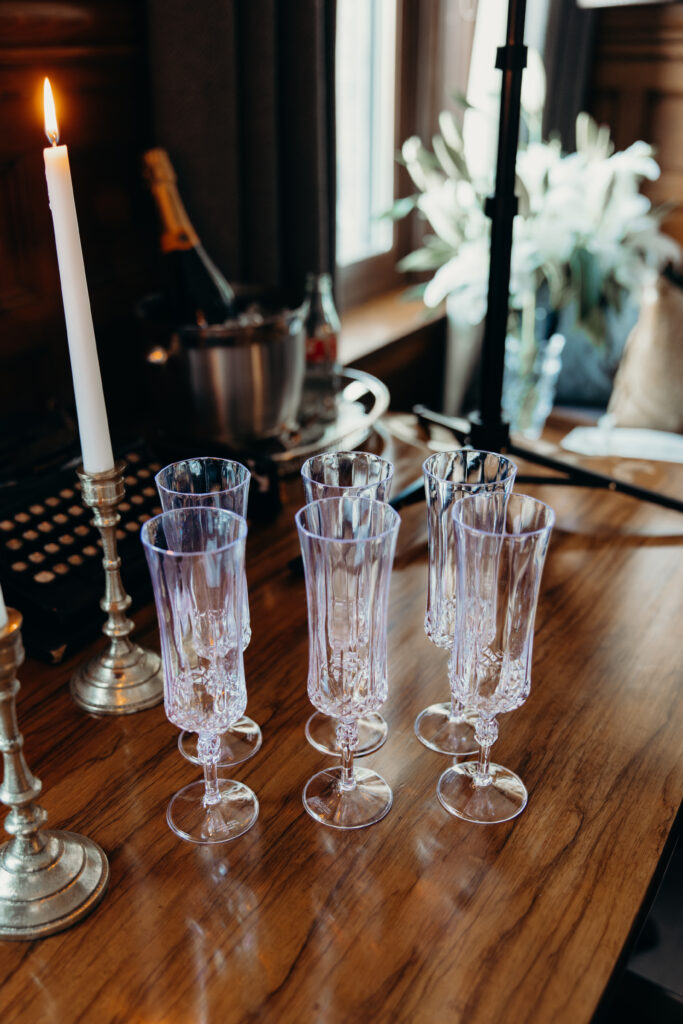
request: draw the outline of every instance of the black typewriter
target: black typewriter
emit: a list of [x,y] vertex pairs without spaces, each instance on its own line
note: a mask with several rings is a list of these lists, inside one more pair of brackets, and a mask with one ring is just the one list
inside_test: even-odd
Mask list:
[[[20,611],[23,617],[22,635],[25,648],[31,656],[56,664],[99,635],[105,618],[99,603],[105,593],[100,532],[92,525],[92,512],[82,504],[74,457],[66,468],[55,471],[16,472],[0,489],[0,581],[6,603]],[[163,465],[198,453],[238,458],[252,471],[248,513],[251,519],[271,519],[280,508],[277,468],[271,463],[231,453],[214,443],[157,442],[153,449],[141,442],[115,454],[125,462],[125,495],[117,510],[122,518],[116,531],[123,586],[132,599],[132,611],[152,598],[151,584],[140,538],[141,524],[161,511],[154,476]]]
[[[100,534],[91,523],[92,512],[82,504],[77,475],[72,467],[6,490],[0,512],[0,578],[6,602],[20,611],[24,620],[22,629],[24,644],[29,653],[44,660],[59,662],[98,633],[105,619],[98,603],[105,593]],[[150,598],[151,588],[139,535],[142,523],[161,511],[153,477],[162,465],[142,449],[121,454],[126,466],[124,501],[117,507],[122,520],[117,529],[118,552],[122,560],[122,577],[124,586],[136,605]]]

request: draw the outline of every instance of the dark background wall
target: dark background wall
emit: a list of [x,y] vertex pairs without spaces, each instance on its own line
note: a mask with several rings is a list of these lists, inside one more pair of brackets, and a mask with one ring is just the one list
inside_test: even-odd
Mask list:
[[[334,242],[331,58],[334,3],[321,0],[207,0],[191,4],[183,0],[25,0],[0,4],[0,459],[39,434],[47,445],[75,437],[72,390],[55,250],[43,169],[42,81],[45,73],[53,80],[63,140],[68,145],[105,388],[114,435],[130,430],[145,404],[140,340],[131,311],[136,300],[159,284],[155,213],[140,174],[140,154],[151,144],[166,145],[175,161],[188,208],[209,251],[229,277],[302,288],[305,271],[329,265]],[[612,125],[620,148],[641,137],[657,144],[664,174],[652,190],[655,198],[683,199],[683,169],[680,127],[683,122],[683,5],[612,8],[597,13],[590,107]],[[683,241],[682,204],[669,227]]]
[[0,379],[0,416],[4,422],[3,443],[11,443],[22,425],[41,415],[47,407],[68,410],[72,403],[70,373],[52,225],[47,198],[42,151],[47,143],[43,131],[42,98],[43,77],[48,74],[54,86],[62,135],[69,148],[86,267],[108,389],[116,388],[117,368],[129,347],[130,337],[120,333],[132,303],[149,281],[150,268],[156,262],[150,212],[139,174],[139,154],[149,138],[148,95],[144,9],[133,0],[103,0],[99,3],[0,3]]

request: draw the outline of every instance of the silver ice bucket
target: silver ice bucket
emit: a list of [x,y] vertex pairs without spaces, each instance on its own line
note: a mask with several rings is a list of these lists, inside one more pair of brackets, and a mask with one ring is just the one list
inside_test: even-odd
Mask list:
[[226,324],[201,327],[195,325],[171,326],[163,323],[161,299],[151,295],[138,304],[137,312],[147,339],[146,359],[151,390],[155,400],[155,416],[171,430],[233,443],[273,437],[296,426],[305,369],[305,339],[302,309],[274,309],[265,304],[256,313],[250,307]]

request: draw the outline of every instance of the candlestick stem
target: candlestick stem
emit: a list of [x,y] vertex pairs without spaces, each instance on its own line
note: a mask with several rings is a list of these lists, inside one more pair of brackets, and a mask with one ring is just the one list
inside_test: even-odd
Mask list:
[[0,939],[34,939],[67,928],[80,920],[96,906],[104,894],[108,882],[109,870],[107,859],[100,847],[89,839],[71,832],[43,830],[48,818],[45,810],[36,802],[42,790],[41,782],[31,773],[23,754],[23,738],[18,729],[16,713],[16,695],[21,687],[15,675],[24,658],[21,636],[21,616],[15,609],[8,609],[8,623],[0,631],[0,744],[4,770],[0,801],[11,809],[3,825],[12,839],[0,847]]
[[106,649],[79,667],[71,680],[71,693],[76,704],[85,710],[100,714],[126,714],[154,706],[163,699],[163,681],[161,660],[158,655],[139,646],[129,638],[135,625],[125,614],[132,601],[124,589],[120,574],[121,562],[117,552],[116,531],[120,518],[117,507],[124,497],[124,463],[119,460],[111,470],[100,473],[90,473],[81,468],[77,469],[84,503],[93,510],[93,523],[101,534],[105,577],[105,594],[99,605],[108,615],[102,628],[109,641]]

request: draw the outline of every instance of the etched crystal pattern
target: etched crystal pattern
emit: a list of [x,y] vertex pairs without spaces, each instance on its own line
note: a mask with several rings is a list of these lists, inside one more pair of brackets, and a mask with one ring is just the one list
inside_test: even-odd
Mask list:
[[[455,643],[449,665],[452,692],[457,699],[486,718],[511,711],[523,704],[529,694],[535,614],[542,572],[553,519],[552,512],[540,503],[515,494],[507,500],[506,519],[500,517],[500,497],[483,495],[459,502],[454,514],[458,565]],[[526,508],[526,516],[547,514],[548,523],[541,526],[520,521],[519,507]]]
[[301,474],[307,503],[331,497],[341,497],[356,494],[383,502],[388,501],[393,477],[393,464],[376,455],[362,452],[328,452],[311,457],[302,467]]
[[[387,698],[387,616],[389,585],[399,519],[397,514],[387,506],[362,498],[328,499],[308,506],[297,515],[306,577],[309,626],[309,662],[308,691],[310,700],[317,709],[336,718],[350,719],[379,708]],[[314,531],[327,536],[311,535]]]
[[[196,507],[209,507],[222,508],[246,518],[249,487],[251,475],[246,467],[235,461],[221,458],[203,457],[184,460],[168,465],[158,472],[155,478],[163,510]],[[242,645],[245,650],[251,640],[251,633],[246,574],[244,574],[242,584]]]
[[244,714],[247,700],[243,663],[241,619],[246,523],[233,513],[201,508],[168,512],[145,525],[149,540],[145,548],[153,581],[160,628],[165,681],[164,689],[166,716],[178,727],[201,733],[222,733]]
[[455,624],[457,566],[451,513],[454,502],[468,494],[499,492],[507,496],[512,489],[517,467],[505,457],[492,453],[464,449],[460,451],[435,453],[426,460],[423,467],[427,502],[429,562],[427,607],[425,618],[425,633],[436,646],[447,649],[452,648]]

